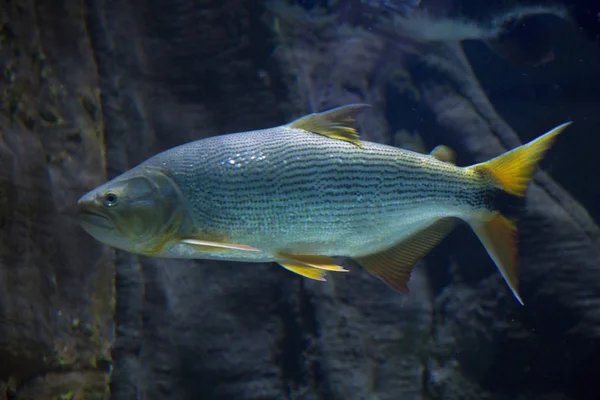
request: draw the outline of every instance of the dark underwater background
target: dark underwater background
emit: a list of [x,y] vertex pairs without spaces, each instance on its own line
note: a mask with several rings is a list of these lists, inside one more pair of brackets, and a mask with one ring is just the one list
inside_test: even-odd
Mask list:
[[[229,399],[360,400],[465,399],[506,400],[600,400],[600,1],[378,0],[211,0],[2,0],[0,10],[0,399],[71,400]],[[202,137],[274,126],[309,113],[353,102],[367,102],[375,107],[360,121],[363,138],[425,152],[442,143],[455,149],[459,166],[483,161],[533,138],[566,121],[575,121],[549,151],[528,191],[524,215],[519,224],[520,285],[525,307],[518,305],[475,235],[462,225],[417,265],[409,285],[412,293],[403,297],[347,259],[344,263],[351,273],[330,275],[326,283],[306,280],[275,265],[151,259],[111,249],[94,240],[76,224],[75,201],[84,193],[161,150]]]

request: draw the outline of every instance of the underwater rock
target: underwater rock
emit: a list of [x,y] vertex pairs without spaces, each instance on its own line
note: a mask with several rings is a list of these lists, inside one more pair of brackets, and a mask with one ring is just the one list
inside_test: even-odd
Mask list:
[[[338,1],[340,15],[315,6],[305,8],[276,2],[240,1],[234,2],[142,0],[134,3],[90,0],[84,4],[30,2],[3,4],[2,57],[4,61],[2,131],[0,135],[0,323],[0,388],[10,396],[25,398],[105,398],[112,341],[111,399],[379,399],[586,399],[583,389],[598,366],[598,280],[595,263],[600,257],[598,227],[579,203],[592,204],[592,195],[576,186],[576,200],[542,171],[528,193],[528,208],[520,225],[521,281],[526,308],[517,305],[480,243],[468,229],[458,228],[414,270],[409,296],[400,296],[349,260],[344,263],[351,272],[328,277],[328,283],[307,281],[275,265],[151,259],[108,249],[83,233],[72,219],[77,196],[162,149],[201,137],[280,124],[309,112],[358,101],[375,105],[361,121],[365,139],[391,144],[404,139],[393,132],[417,132],[428,150],[441,143],[454,147],[460,165],[481,161],[542,133],[561,121],[548,121],[548,108],[534,117],[504,110],[501,116],[531,130],[517,136],[491,104],[479,81],[501,82],[509,68],[473,68],[458,41],[488,39],[495,33],[474,23],[436,26],[431,16],[419,16],[416,7],[396,20],[371,20],[379,14],[354,15],[353,1]],[[552,172],[564,177],[574,143],[568,138],[576,123],[552,149],[560,161]],[[116,264],[116,340],[112,343],[113,268]],[[558,73],[553,79],[575,80]],[[444,35],[450,25],[457,36]],[[26,34],[32,25],[37,35]]]
[[110,344],[113,334],[114,273],[111,251],[82,234],[75,219],[74,203],[82,190],[98,184],[105,178],[102,142],[103,127],[94,57],[88,41],[81,2],[24,1],[2,2],[0,10],[0,57],[3,70],[0,82],[3,108],[0,117],[0,364],[1,398],[40,400],[62,398],[108,399],[108,384],[111,359]]
[[[587,271],[592,266],[578,257],[597,259],[597,244],[582,237],[584,231],[594,237],[597,227],[573,198],[540,172],[530,193],[530,207],[522,226],[522,278],[527,307],[522,310],[512,298],[482,246],[467,229],[459,229],[417,268],[410,283],[411,295],[401,297],[348,260],[349,274],[330,276],[327,283],[305,281],[274,265],[148,259],[117,252],[117,337],[112,388],[114,399],[153,398],[254,399],[299,398],[355,399],[438,398],[548,398],[572,395],[583,367],[573,369],[563,382],[543,387],[542,377],[553,372],[535,350],[537,342],[554,346],[553,366],[565,363],[569,346],[561,344],[546,317],[559,310],[577,315],[577,322],[593,326],[594,314],[567,300],[570,290],[583,290],[584,279],[573,279],[569,290],[549,283],[555,265],[577,265]],[[419,131],[429,149],[440,143],[453,146],[462,165],[486,159],[522,142],[489,103],[458,42],[483,32],[488,39],[493,32],[470,24],[454,38],[443,38],[444,27],[428,27],[415,42],[416,23],[374,24],[374,30],[360,29],[364,21],[342,20],[317,8],[288,7],[279,2],[242,2],[214,8],[181,0],[172,8],[157,0],[138,5],[146,10],[142,22],[136,10],[98,3],[92,22],[103,88],[109,177],[124,170],[157,151],[204,136],[276,125],[312,111],[360,100],[376,106],[361,121],[366,139],[390,143],[395,130]],[[548,242],[554,244],[550,259],[543,255]],[[593,287],[583,297],[593,301]],[[137,37],[136,41],[121,41],[120,37]],[[526,389],[527,380],[539,385]],[[532,324],[531,316],[542,316]],[[542,279],[536,271],[546,271]]]

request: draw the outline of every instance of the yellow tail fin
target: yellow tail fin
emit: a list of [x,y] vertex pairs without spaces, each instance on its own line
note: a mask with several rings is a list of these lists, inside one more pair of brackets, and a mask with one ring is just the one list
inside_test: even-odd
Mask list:
[[571,122],[567,122],[558,126],[534,140],[526,144],[522,145],[495,158],[482,163],[471,166],[471,169],[483,170],[489,173],[499,186],[505,191],[516,196],[523,197],[533,174],[535,166],[552,144],[554,140]]
[[[501,190],[513,196],[524,197],[526,190],[531,179],[536,165],[550,147],[554,140],[571,122],[566,122],[534,140],[518,147],[486,162],[471,166],[469,169],[488,175]],[[516,220],[503,216],[499,211],[495,211],[491,215],[487,213],[480,218],[471,220],[470,224],[491,257],[497,266],[506,282],[519,302],[523,305],[518,289],[517,237]]]
[[524,305],[518,290],[518,271],[516,234],[517,232],[515,222],[504,217],[499,213],[495,213],[493,217],[488,221],[472,221],[470,225],[486,249],[488,253],[496,265],[505,281],[520,304]]

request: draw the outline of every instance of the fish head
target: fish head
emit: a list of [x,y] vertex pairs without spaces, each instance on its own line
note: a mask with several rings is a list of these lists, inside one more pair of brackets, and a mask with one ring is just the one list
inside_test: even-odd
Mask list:
[[177,185],[169,175],[158,168],[139,166],[94,189],[82,196],[77,203],[79,220],[82,228],[97,240],[112,247],[144,255],[153,255],[161,251],[165,244],[173,238],[182,226],[185,214],[185,202],[182,194]]

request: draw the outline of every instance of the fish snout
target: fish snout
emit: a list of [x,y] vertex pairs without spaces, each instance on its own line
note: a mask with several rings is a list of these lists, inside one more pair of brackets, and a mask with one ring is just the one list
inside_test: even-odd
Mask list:
[[89,194],[89,193],[80,197],[77,201],[76,206],[77,210],[77,214],[80,215],[83,213],[89,212],[91,207],[90,207],[93,203],[92,198]]
[[98,218],[103,219],[108,219],[108,218],[98,205],[93,193],[88,193],[83,196],[79,198],[76,204],[77,210],[77,215],[80,220],[87,220],[92,219],[97,220]]

